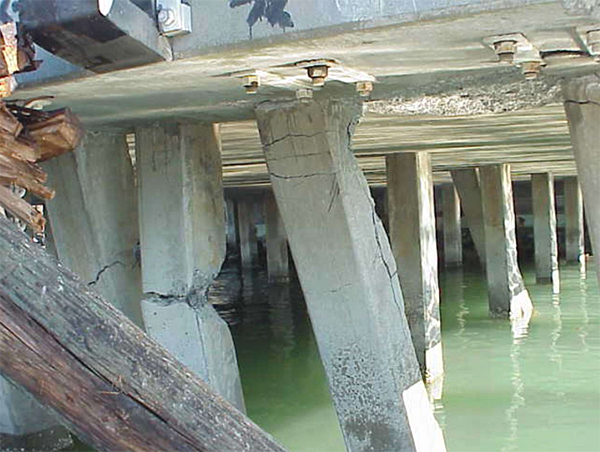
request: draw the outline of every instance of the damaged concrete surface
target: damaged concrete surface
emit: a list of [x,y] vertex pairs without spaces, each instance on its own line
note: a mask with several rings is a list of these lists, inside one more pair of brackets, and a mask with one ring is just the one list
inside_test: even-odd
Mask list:
[[139,303],[142,297],[140,266],[135,254],[135,249],[139,239],[138,227],[137,194],[134,184],[133,169],[127,153],[127,144],[123,132],[88,132],[78,150],[45,162],[44,169],[48,172],[49,182],[61,194],[46,204],[58,256],[62,263],[77,272],[83,281],[92,286],[138,325],[143,325]]
[[139,217],[143,296],[142,309],[147,332],[231,403],[241,411],[245,411],[234,346],[228,327],[207,301],[207,291],[221,268],[225,255],[225,218],[221,168],[221,146],[218,126],[213,124],[175,123],[156,123],[136,130],[136,156],[139,191]]
[[[264,103],[257,110],[258,124],[274,191],[286,228],[290,245],[306,301],[346,445],[350,451],[383,450],[417,450],[414,445],[430,441],[435,450],[445,450],[441,432],[431,412],[410,338],[395,261],[383,226],[376,213],[366,180],[360,171],[350,148],[350,142],[361,109],[358,103],[332,101],[308,103]],[[409,392],[416,397],[403,397]]]

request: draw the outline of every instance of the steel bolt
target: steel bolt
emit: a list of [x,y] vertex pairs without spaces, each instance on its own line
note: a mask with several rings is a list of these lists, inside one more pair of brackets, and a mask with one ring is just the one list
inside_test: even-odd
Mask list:
[[522,63],[522,69],[524,76],[526,80],[533,80],[537,78],[541,70],[541,62],[537,61],[528,61]]
[[514,56],[516,52],[516,41],[512,40],[508,40],[506,41],[500,41],[494,43],[494,47],[495,51],[499,58],[499,62],[506,63],[513,64]]
[[169,26],[176,22],[176,18],[175,13],[172,9],[164,8],[158,12],[158,22],[165,26]]
[[311,66],[307,68],[308,77],[312,79],[313,86],[319,87],[324,86],[326,77],[328,76],[328,69],[329,69],[327,65],[317,65],[315,66]]
[[360,81],[356,83],[356,90],[359,94],[362,97],[366,97],[370,96],[370,95],[373,90],[373,83],[370,81]]
[[256,94],[260,85],[260,81],[258,76],[256,75],[249,75],[244,77],[244,83],[243,85],[247,94]]
[[595,30],[591,30],[586,33],[587,39],[587,44],[590,49],[591,53],[596,56],[600,55],[600,29]]

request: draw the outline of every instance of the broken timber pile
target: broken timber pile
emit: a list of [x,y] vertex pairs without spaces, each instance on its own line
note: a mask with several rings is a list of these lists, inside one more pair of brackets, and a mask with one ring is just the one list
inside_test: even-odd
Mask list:
[[[12,215],[28,225],[35,232],[42,232],[44,228],[44,219],[42,213],[19,196],[16,192],[19,187],[44,200],[51,199],[54,195],[54,191],[44,186],[46,175],[36,163],[72,150],[77,146],[82,137],[82,131],[78,121],[68,110],[59,110],[52,112],[44,112],[27,108],[16,104],[6,104],[0,100],[0,206]],[[39,63],[32,60],[34,53],[30,42],[24,38],[17,39],[16,24],[9,22],[0,25],[0,99],[10,95],[14,85],[13,74],[36,69]]]
[[76,434],[99,450],[124,451],[284,451],[271,438],[242,414],[214,393],[199,379],[109,303],[104,300],[19,231],[6,218],[0,218],[0,372],[27,390],[43,404],[52,407]]

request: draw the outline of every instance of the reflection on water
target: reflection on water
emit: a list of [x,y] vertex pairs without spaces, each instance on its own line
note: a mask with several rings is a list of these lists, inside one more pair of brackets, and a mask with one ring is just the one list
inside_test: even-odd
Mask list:
[[[445,433],[448,450],[452,452],[483,451],[600,451],[600,300],[593,267],[585,280],[577,266],[561,268],[561,294],[554,295],[550,286],[536,286],[533,272],[525,270],[524,275],[535,309],[528,326],[512,331],[508,321],[491,320],[488,316],[486,287],[484,277],[477,273],[454,271],[440,274],[442,329],[446,373],[442,399],[434,402],[436,417]],[[298,283],[268,287],[264,273],[247,274],[242,282],[234,271],[222,275],[211,293],[211,299],[232,328],[249,416],[292,451],[343,452],[344,446],[327,387],[326,379]]]

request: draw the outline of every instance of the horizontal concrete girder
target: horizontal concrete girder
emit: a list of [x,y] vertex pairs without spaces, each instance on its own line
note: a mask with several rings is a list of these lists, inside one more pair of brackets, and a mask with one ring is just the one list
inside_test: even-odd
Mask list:
[[[285,34],[262,23],[255,27],[253,40],[249,41],[243,8],[230,9],[224,0],[194,1],[192,5],[195,34],[172,39],[175,61],[162,63],[99,75],[92,75],[80,70],[74,72],[45,56],[47,68],[19,78],[23,88],[17,95],[22,98],[52,95],[56,106],[69,105],[88,124],[121,126],[125,123],[169,118],[178,119],[194,117],[213,122],[252,118],[254,103],[269,99],[293,99],[295,88],[311,83],[305,70],[293,64],[317,58],[331,60],[354,74],[366,74],[377,79],[373,99],[396,97],[417,100],[421,97],[453,92],[455,105],[472,105],[462,111],[490,111],[484,104],[497,106],[501,111],[548,102],[558,90],[550,88],[558,83],[550,78],[544,80],[544,89],[538,89],[535,84],[524,84],[519,97],[527,91],[529,102],[515,101],[514,87],[499,95],[474,96],[463,91],[472,86],[503,86],[524,80],[520,69],[509,65],[499,65],[497,55],[484,41],[487,37],[523,31],[534,45],[547,50],[582,51],[581,42],[573,38],[573,29],[591,23],[586,14],[574,15],[564,9],[561,1],[524,2],[519,0],[494,2],[470,0],[468,4],[454,0],[411,2],[363,0],[290,0],[287,8],[294,19],[295,27]],[[553,77],[569,73],[582,73],[592,71],[596,63],[586,55],[579,58],[561,59],[548,57],[544,73]],[[238,76],[249,71],[263,73],[264,79],[257,96],[247,97]],[[323,96],[333,93],[357,96],[351,75],[349,80],[326,84]],[[258,39],[261,27],[269,30],[264,40]]]

